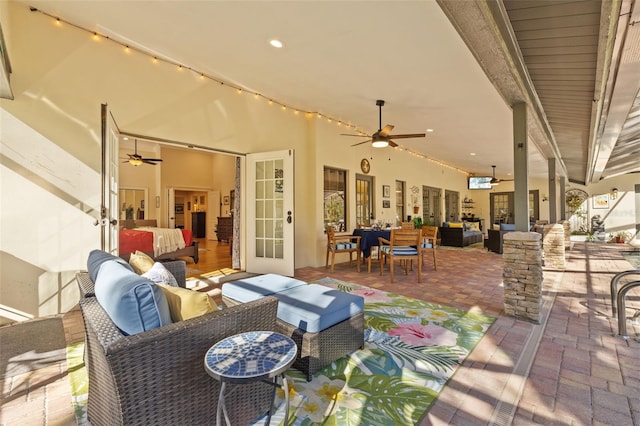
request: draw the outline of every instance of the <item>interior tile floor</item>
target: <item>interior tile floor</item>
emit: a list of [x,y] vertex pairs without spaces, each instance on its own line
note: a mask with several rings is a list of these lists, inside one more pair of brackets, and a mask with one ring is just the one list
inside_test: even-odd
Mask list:
[[[422,425],[532,425],[640,425],[640,326],[628,322],[629,341],[617,337],[617,321],[611,318],[610,281],[615,273],[633,268],[621,255],[619,251],[633,249],[626,245],[586,243],[579,242],[567,254],[566,269],[562,271],[544,270],[543,322],[537,324],[504,316],[502,302],[502,256],[476,247],[461,249],[438,249],[438,269],[434,272],[430,257],[426,259],[421,283],[417,283],[416,270],[404,275],[399,270],[394,284],[389,283],[388,271],[381,277],[376,263],[369,274],[364,267],[360,273],[346,262],[337,264],[334,274],[323,267],[296,269],[295,278],[310,281],[327,276],[467,310],[495,316],[496,321],[453,377],[423,421]],[[65,362],[57,366],[35,371],[2,382],[2,405],[0,409],[0,425],[75,425]],[[64,315],[67,343],[83,340],[83,325],[79,310],[75,309]],[[627,315],[629,319],[640,306],[640,288],[629,293]]]

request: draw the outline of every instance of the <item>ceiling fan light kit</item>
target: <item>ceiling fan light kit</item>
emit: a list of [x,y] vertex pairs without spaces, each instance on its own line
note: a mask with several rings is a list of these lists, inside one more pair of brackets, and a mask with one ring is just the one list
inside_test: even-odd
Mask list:
[[380,139],[376,140],[372,140],[372,146],[375,148],[384,148],[388,146],[390,146],[389,145],[388,141]]

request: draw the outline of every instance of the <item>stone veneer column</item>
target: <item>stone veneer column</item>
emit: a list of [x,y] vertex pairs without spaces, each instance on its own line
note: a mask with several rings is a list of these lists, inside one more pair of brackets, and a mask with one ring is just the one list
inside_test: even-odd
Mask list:
[[542,260],[541,235],[536,232],[523,232],[515,231],[503,234],[503,255],[504,265],[503,274],[504,296],[504,308],[507,315],[540,323],[541,317],[540,313],[542,302]]
[[564,220],[559,222],[563,226],[564,230],[564,241],[565,251],[570,250],[571,246],[570,239],[571,234],[570,231],[570,223],[568,220]]
[[565,269],[565,230],[563,224],[550,224],[543,227],[543,243],[544,265],[547,267],[557,269]]

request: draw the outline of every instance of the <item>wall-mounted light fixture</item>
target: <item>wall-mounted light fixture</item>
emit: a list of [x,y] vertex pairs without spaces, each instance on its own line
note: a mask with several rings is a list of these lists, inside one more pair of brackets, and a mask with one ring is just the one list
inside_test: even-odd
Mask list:
[[612,200],[616,200],[618,195],[618,189],[614,187],[614,188],[611,189],[610,195],[610,199]]

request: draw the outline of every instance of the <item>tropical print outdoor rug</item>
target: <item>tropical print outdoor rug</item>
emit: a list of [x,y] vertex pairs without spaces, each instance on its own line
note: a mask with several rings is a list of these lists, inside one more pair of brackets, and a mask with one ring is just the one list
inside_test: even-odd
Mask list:
[[[477,314],[329,278],[325,278],[314,282],[365,297],[365,349],[355,351],[315,373],[312,381],[307,382],[304,374],[292,368],[287,372],[290,394],[289,425],[304,426],[317,424],[330,425],[418,425],[448,381],[494,321],[493,317]],[[84,380],[71,378],[72,386],[79,386],[73,392],[78,423],[83,425],[86,420],[86,373],[82,365],[82,344],[75,355],[80,362],[69,359],[69,368],[84,375]],[[279,391],[276,411],[270,424],[284,424],[284,393]],[[265,424],[263,417],[254,424]]]

